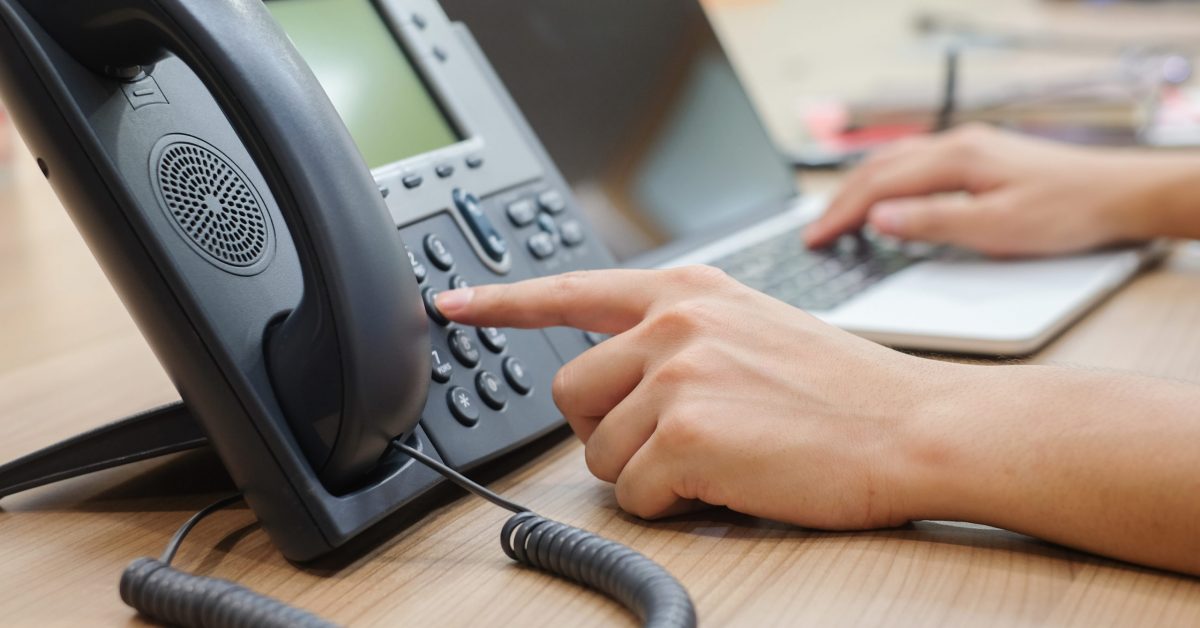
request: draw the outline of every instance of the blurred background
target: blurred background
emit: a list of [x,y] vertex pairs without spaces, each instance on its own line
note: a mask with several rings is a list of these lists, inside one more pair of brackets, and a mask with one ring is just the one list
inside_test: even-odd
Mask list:
[[[1011,100],[1011,105],[1026,105],[1026,119],[1014,113],[1015,121],[1043,127],[1043,132],[1088,141],[1134,141],[1128,133],[1113,132],[1106,140],[1105,127],[1133,128],[1133,137],[1156,144],[1196,144],[1195,90],[1190,69],[1200,42],[1200,2],[1142,2],[1042,0],[854,0],[832,3],[809,0],[706,0],[705,4],[742,77],[778,142],[793,153],[812,149],[812,113],[832,104],[875,114],[892,109],[937,111],[943,95],[947,48],[959,49],[958,96],[965,109]],[[1074,104],[1052,112],[1056,99]],[[1091,134],[1069,128],[1090,126],[1100,127]],[[1055,118],[1066,128],[1052,129]]]

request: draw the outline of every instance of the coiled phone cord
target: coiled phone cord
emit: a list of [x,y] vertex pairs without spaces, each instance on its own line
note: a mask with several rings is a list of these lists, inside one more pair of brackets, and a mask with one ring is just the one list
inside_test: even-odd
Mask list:
[[194,575],[174,569],[170,565],[182,541],[198,522],[212,513],[242,499],[241,493],[217,501],[194,514],[173,536],[160,559],[145,557],[136,559],[123,572],[119,587],[122,600],[141,613],[170,625],[200,628],[286,628],[292,626],[300,628],[330,628],[336,625],[308,612],[254,592],[228,580]]
[[515,513],[502,527],[500,542],[506,555],[520,563],[591,587],[613,598],[638,616],[647,628],[689,628],[697,625],[694,606],[686,590],[669,572],[640,553],[625,546],[594,534],[541,516],[496,494],[422,452],[399,441],[393,441],[393,447],[422,463],[467,490]]
[[[583,584],[610,596],[636,614],[647,628],[690,628],[696,625],[695,609],[686,590],[669,572],[643,555],[627,547],[591,533],[543,517],[491,491],[422,452],[397,440],[391,446],[425,465],[466,490],[514,513],[501,529],[501,547],[511,559],[531,567]],[[226,580],[192,575],[169,567],[182,540],[202,518],[241,499],[239,494],[217,501],[194,515],[175,533],[161,559],[138,558],[124,570],[119,591],[124,602],[141,613],[172,625],[200,628],[227,628],[274,627],[327,628],[335,625],[319,617]]]

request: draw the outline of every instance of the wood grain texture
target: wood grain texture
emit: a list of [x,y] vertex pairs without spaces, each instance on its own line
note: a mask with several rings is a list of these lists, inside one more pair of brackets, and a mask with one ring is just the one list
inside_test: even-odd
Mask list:
[[[923,522],[901,529],[859,533],[819,533],[717,511],[668,522],[639,522],[618,511],[610,487],[590,477],[577,442],[565,438],[505,473],[494,473],[493,486],[545,514],[629,544],[664,564],[689,587],[706,625],[1093,626],[1200,625],[1200,581],[1088,556],[1005,531],[963,524]],[[332,559],[307,566],[284,562],[245,508],[218,513],[199,527],[181,550],[179,565],[202,574],[228,578],[354,626],[391,625],[632,625],[632,618],[600,596],[511,564],[498,548],[498,529],[507,514],[480,501],[447,494],[428,516],[415,520],[394,517]],[[128,413],[175,398],[175,393],[48,188],[26,157],[13,179],[0,188],[0,460],[5,461]],[[135,557],[156,554],[185,517],[233,488],[211,453],[193,452],[104,472],[6,498],[0,509],[0,625],[140,625],[141,621],[117,598],[116,583],[122,568]],[[1200,248],[1184,245],[1169,262],[1133,282],[1031,361],[1116,369],[1200,382]]]

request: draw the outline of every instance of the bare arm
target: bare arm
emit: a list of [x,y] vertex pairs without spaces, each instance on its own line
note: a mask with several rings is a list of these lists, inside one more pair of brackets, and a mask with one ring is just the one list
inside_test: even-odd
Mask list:
[[638,516],[657,517],[708,504],[809,527],[840,530],[885,527],[919,519],[954,519],[997,525],[1093,552],[1157,567],[1200,575],[1200,387],[1127,376],[1039,367],[962,366],[904,355],[839,331],[788,305],[741,285],[712,268],[697,267],[667,271],[599,271],[441,293],[438,304],[449,318],[469,324],[516,327],[565,325],[618,334],[561,368],[554,385],[555,402],[585,445],[587,466],[598,478],[614,483],[619,505]]
[[925,460],[929,464],[921,493],[931,500],[916,508],[922,518],[961,520],[993,525],[1127,561],[1200,575],[1200,387],[1134,376],[1060,368],[1023,366],[954,368],[948,378],[929,391]]

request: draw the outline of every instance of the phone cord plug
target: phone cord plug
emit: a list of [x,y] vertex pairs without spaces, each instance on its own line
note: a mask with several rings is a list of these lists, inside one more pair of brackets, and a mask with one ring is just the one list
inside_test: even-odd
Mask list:
[[692,628],[697,623],[694,605],[685,588],[665,569],[642,554],[625,546],[594,534],[541,516],[491,491],[422,452],[399,441],[393,441],[394,448],[424,464],[466,490],[516,514],[507,521],[501,531],[501,546],[506,555],[522,564],[593,588],[613,598],[638,616],[647,628]]
[[124,602],[146,616],[170,625],[200,628],[247,628],[256,627],[279,628],[329,628],[336,625],[307,612],[254,592],[227,580],[193,575],[174,569],[170,565],[183,539],[199,521],[216,511],[241,500],[242,496],[238,494],[220,500],[199,511],[180,527],[168,544],[161,559],[145,557],[134,560],[123,572],[119,587],[121,597]]

